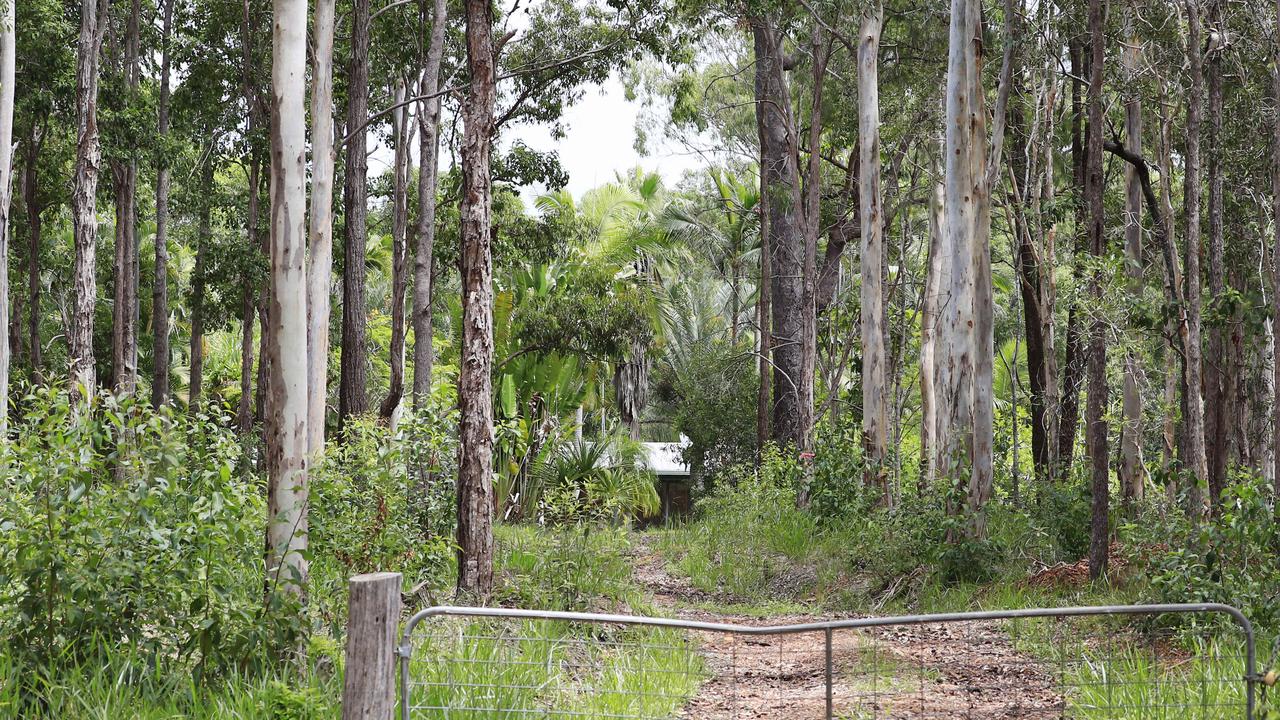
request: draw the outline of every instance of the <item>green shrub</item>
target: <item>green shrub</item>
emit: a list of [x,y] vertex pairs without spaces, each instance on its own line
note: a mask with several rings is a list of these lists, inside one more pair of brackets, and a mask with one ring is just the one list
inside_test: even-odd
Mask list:
[[633,518],[649,517],[658,513],[660,505],[655,476],[645,465],[647,461],[642,446],[626,437],[616,434],[593,443],[575,441],[567,443],[553,451],[548,458],[537,461],[530,474],[533,481],[526,486],[537,493],[534,504],[537,509],[537,520],[543,524],[620,523]]
[[1134,523],[1124,528],[1124,533],[1144,568],[1147,582],[1144,600],[1155,602],[1216,602],[1238,606],[1259,628],[1270,629],[1280,627],[1280,605],[1277,601],[1280,585],[1280,565],[1276,561],[1280,548],[1280,525],[1271,507],[1271,492],[1265,480],[1255,475],[1237,475],[1223,493],[1219,515],[1194,524],[1176,509],[1166,509],[1163,515],[1150,509]]
[[290,646],[301,629],[297,608],[285,598],[276,598],[264,609],[261,549],[265,515],[260,484],[236,471],[242,460],[230,416],[216,410],[186,415],[152,411],[145,402],[98,396],[90,408],[73,406],[66,393],[41,388],[28,393],[0,463],[0,642],[28,661],[41,665],[83,663],[106,647],[129,648],[152,673],[170,667],[194,669],[201,677],[259,664]]
[[345,622],[347,578],[355,574],[378,571],[402,572],[407,588],[443,589],[451,583],[453,570],[452,512],[446,516],[449,522],[437,517],[445,504],[441,484],[453,485],[453,478],[436,476],[434,468],[428,468],[426,480],[411,460],[431,456],[415,447],[418,443],[443,444],[434,434],[422,436],[415,431],[426,429],[416,421],[394,433],[371,417],[348,420],[341,441],[330,443],[322,463],[311,476],[310,544],[317,561],[312,564],[311,591],[313,610],[320,621],[338,635]]

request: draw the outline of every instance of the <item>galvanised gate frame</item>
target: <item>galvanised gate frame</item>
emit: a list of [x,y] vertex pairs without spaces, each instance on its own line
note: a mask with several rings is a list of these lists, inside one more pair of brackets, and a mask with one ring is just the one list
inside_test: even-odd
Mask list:
[[[693,717],[773,717],[775,713],[727,706],[730,689],[737,702],[738,678],[756,672],[750,648],[769,645],[764,639],[813,635],[823,648],[809,653],[821,665],[800,673],[779,654],[778,667],[789,666],[787,677],[808,678],[826,697],[813,697],[812,713],[828,720],[849,715],[849,708],[837,703],[840,694],[858,696],[853,717],[992,717],[1239,718],[1254,720],[1257,674],[1254,629],[1242,611],[1227,605],[1206,603],[1042,608],[862,618],[765,626],[757,626],[626,615],[468,607],[434,607],[415,613],[406,623],[399,648],[401,718],[454,718],[599,717],[618,718]],[[1069,620],[1121,616],[1154,619],[1173,616],[1193,626],[1208,618],[1226,616],[1238,629],[1243,648],[1232,644],[1233,653],[1190,654],[1151,643],[1153,665],[1175,674],[1155,683],[1175,690],[1174,701],[1129,692],[1136,686],[1115,678],[1109,663],[1118,656],[1115,630],[1070,638],[1059,634],[1061,674],[1053,678],[1054,661],[1031,660],[1009,664],[996,657],[993,675],[1030,672],[1060,698],[1083,689],[1099,697],[1082,712],[1065,701],[994,710],[974,706],[926,709],[926,681],[935,682],[938,674],[921,663],[919,700],[912,690],[880,688],[891,683],[876,669],[863,685],[851,687],[843,678],[850,647],[856,649],[850,672],[859,664],[879,662],[879,644],[837,642],[843,632],[882,643],[878,636],[924,631],[931,638],[955,642],[954,633],[934,631],[957,626],[987,628],[979,642],[990,645],[993,626],[1018,628],[1040,621],[1060,629]],[[678,650],[671,640],[608,640],[609,634],[642,629],[685,637],[692,635],[728,637],[731,649],[720,648],[719,665],[729,664],[735,684],[721,689],[715,710],[652,710],[655,698],[677,698],[669,702],[682,705],[684,700],[652,689],[647,691],[595,688],[601,659],[589,657],[593,647],[651,654]],[[577,711],[540,701],[536,704],[511,699],[553,692],[549,682],[529,686],[518,679],[520,666],[549,663],[570,669],[568,684],[577,696],[615,694],[611,710]],[[456,627],[448,646],[460,655],[446,657],[435,645],[415,660],[415,642],[425,640],[428,629],[451,618]],[[553,640],[530,637],[530,629],[540,622],[590,626],[587,637]],[[664,655],[646,672],[670,674],[671,682],[700,685],[709,677],[704,670],[670,668],[672,655]],[[413,678],[415,662],[447,666],[448,676],[421,682]],[[526,652],[533,642],[549,642],[572,651],[563,656],[539,655],[533,660]],[[1180,669],[1196,663],[1203,673],[1198,681]],[[479,667],[488,673],[478,682],[464,671]],[[458,643],[488,643],[483,655]],[[790,720],[805,715],[797,705],[785,712]],[[503,624],[520,626],[514,634],[494,630]],[[1093,675],[1087,681],[1072,675],[1082,668]],[[700,645],[691,643],[679,647],[699,653]],[[996,695],[1011,695],[1007,686],[996,690]],[[489,628],[467,634],[465,627]],[[1214,634],[1222,632],[1222,625],[1210,625]],[[502,650],[518,646],[522,655]],[[506,675],[506,686],[492,677]],[[1210,677],[1205,665],[1218,666]]]

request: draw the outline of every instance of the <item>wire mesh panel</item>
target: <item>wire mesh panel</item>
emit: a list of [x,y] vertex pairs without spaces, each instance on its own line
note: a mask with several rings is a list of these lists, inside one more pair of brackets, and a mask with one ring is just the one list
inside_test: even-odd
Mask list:
[[1048,718],[1170,720],[1252,720],[1255,673],[1252,629],[1239,611],[1215,604],[1027,610],[859,619],[762,627],[641,617],[473,608],[433,608],[410,618],[401,648],[402,720],[421,718],[700,718],[708,720],[838,718]]
[[1028,618],[880,626],[857,631],[866,647],[846,666],[837,655],[834,685],[835,717],[866,718],[1048,718],[1168,720],[1240,720],[1252,717],[1249,701],[1249,640],[1240,626],[1188,617],[1177,623],[1164,616],[1123,620],[1101,616]]

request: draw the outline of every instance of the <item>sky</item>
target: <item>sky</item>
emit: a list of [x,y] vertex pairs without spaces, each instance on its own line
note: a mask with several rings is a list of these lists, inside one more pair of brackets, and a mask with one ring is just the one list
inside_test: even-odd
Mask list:
[[[687,170],[696,170],[706,166],[702,159],[664,145],[659,137],[651,140],[652,152],[642,158],[634,148],[636,119],[641,109],[640,102],[628,100],[622,81],[615,74],[600,88],[586,88],[583,98],[566,110],[564,118],[567,134],[561,141],[553,139],[549,128],[542,126],[520,126],[505,132],[504,144],[518,140],[538,151],[556,150],[561,164],[569,176],[568,190],[577,199],[586,191],[614,180],[617,173],[626,173],[638,165],[645,170],[658,172],[669,186],[677,183]],[[531,187],[522,193],[527,203],[546,190],[542,187]]]
[[[559,140],[553,138],[549,127],[541,125],[520,125],[502,130],[499,141],[504,149],[517,140],[537,151],[555,151],[570,180],[566,188],[578,200],[584,192],[608,182],[638,166],[646,171],[659,173],[669,187],[678,183],[687,171],[703,169],[707,162],[697,155],[685,152],[658,137],[650,137],[648,154],[642,157],[635,150],[635,124],[642,109],[640,101],[627,99],[623,82],[614,74],[603,86],[586,88],[581,99],[566,110],[563,120],[566,136]],[[394,155],[377,133],[369,133],[371,152],[369,160],[371,177],[390,170]],[[538,184],[524,189],[521,194],[527,206],[532,208],[534,199],[547,190]],[[452,159],[446,151],[441,158],[442,169],[447,168]]]

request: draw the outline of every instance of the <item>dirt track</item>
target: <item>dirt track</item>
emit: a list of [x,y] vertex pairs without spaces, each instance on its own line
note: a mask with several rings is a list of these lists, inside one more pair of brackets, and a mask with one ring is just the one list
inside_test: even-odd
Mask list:
[[[1052,671],[1016,651],[998,622],[882,628],[872,631],[838,631],[832,635],[832,715],[841,718],[953,718],[998,719],[1063,717],[1063,702]],[[826,706],[826,653],[822,634],[744,636],[704,633],[697,638],[706,669],[711,676],[685,708],[682,717],[699,720],[824,718]],[[712,599],[668,572],[664,561],[649,546],[650,538],[642,535],[637,540],[633,573],[665,614],[686,619],[759,626],[809,622],[820,618],[791,615],[762,619],[704,611],[690,606]]]

